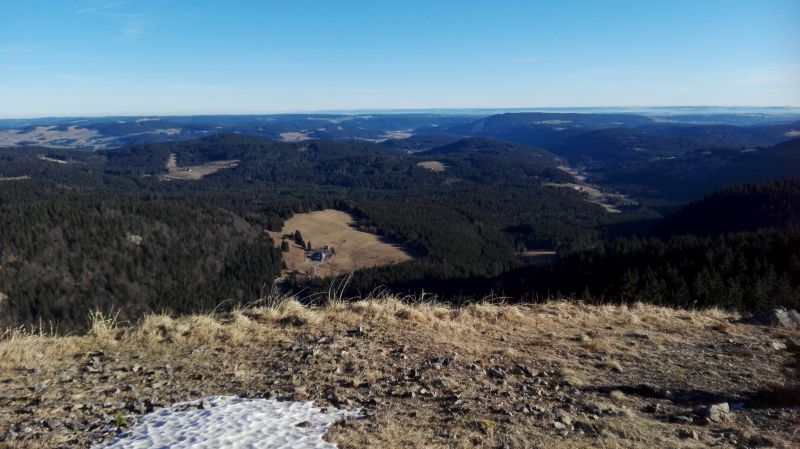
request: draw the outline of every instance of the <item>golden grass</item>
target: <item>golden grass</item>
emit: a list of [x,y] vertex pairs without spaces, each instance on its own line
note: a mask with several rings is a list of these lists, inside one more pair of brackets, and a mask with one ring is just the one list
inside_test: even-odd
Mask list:
[[410,250],[399,244],[386,242],[377,235],[362,231],[356,228],[354,218],[346,212],[329,209],[309,213],[297,214],[285,222],[283,229],[279,232],[269,232],[277,246],[281,243],[283,236],[293,234],[296,230],[300,231],[305,242],[310,242],[316,249],[326,245],[334,248],[336,254],[330,259],[321,263],[313,263],[305,258],[305,250],[290,240],[289,251],[282,255],[289,270],[314,276],[325,277],[349,273],[362,268],[398,263],[414,259]]
[[417,163],[417,166],[423,168],[430,170],[434,172],[443,172],[447,168],[442,162],[438,161],[423,161]]
[[[400,398],[384,398],[374,417],[335,427],[328,436],[342,448],[475,447],[527,447],[534,435],[540,447],[702,447],[702,441],[678,439],[674,425],[640,412],[643,400],[619,386],[623,381],[640,382],[637,372],[651,374],[665,388],[679,388],[730,375],[699,375],[698,370],[711,362],[699,351],[695,360],[675,356],[676,347],[690,352],[695,344],[703,345],[712,338],[722,342],[733,339],[757,342],[759,338],[773,339],[772,333],[755,335],[753,326],[731,323],[738,315],[720,310],[677,310],[644,304],[624,305],[591,305],[568,299],[540,304],[504,304],[501,299],[490,298],[483,302],[456,307],[432,301],[381,295],[361,300],[344,301],[334,294],[320,306],[306,306],[295,298],[273,298],[229,312],[200,314],[176,317],[159,314],[148,315],[136,324],[120,324],[115,318],[93,313],[91,330],[84,336],[61,337],[49,335],[45,328],[12,330],[0,339],[0,377],[20,367],[36,365],[53,372],[94,350],[130,351],[140,357],[136,363],[146,364],[149,356],[162,365],[201,347],[226,349],[213,359],[216,368],[238,384],[256,383],[266,375],[261,361],[274,356],[273,348],[317,341],[322,335],[335,338],[336,346],[304,368],[313,370],[316,381],[332,382],[339,389],[343,380],[356,385],[385,383],[416,361],[455,355],[462,367],[475,363],[484,368],[499,365],[510,371],[519,363],[526,364],[533,373],[548,370],[547,381],[567,389],[591,391],[597,386],[612,386],[593,395],[592,400],[613,412],[593,421],[583,418],[584,434],[564,441],[547,420],[511,424],[481,408],[464,415],[454,415],[445,433],[427,423],[439,413],[434,397],[417,409]],[[464,391],[464,398],[501,387],[477,372],[466,369],[430,374],[442,391]],[[763,399],[767,400],[794,391],[791,385],[771,384]],[[365,338],[350,338],[349,331],[364,328]],[[399,346],[409,353],[409,360],[395,358]],[[729,369],[725,358],[709,369]],[[743,433],[759,431],[739,421]],[[306,386],[312,395],[317,386],[312,382]],[[420,415],[409,416],[410,409]],[[463,377],[450,377],[453,372]]]

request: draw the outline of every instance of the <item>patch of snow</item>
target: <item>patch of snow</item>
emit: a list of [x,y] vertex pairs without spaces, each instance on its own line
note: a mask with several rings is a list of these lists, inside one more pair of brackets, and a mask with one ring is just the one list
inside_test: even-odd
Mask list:
[[324,411],[313,406],[312,402],[295,402],[264,399],[246,399],[229,396],[213,396],[201,401],[180,403],[148,414],[126,433],[103,445],[97,445],[94,449],[185,448],[275,449],[281,448],[312,449],[335,449],[336,445],[322,440],[323,436],[333,424],[349,416],[355,416],[357,412],[340,410]]

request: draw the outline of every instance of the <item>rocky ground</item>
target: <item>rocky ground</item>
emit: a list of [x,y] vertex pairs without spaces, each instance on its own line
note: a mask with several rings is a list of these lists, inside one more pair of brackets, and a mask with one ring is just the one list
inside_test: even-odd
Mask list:
[[532,306],[476,305],[455,309],[433,304],[406,305],[392,298],[309,309],[293,301],[216,316],[167,317],[154,315],[131,327],[97,317],[90,335],[67,337],[8,334],[0,344],[0,447],[84,447],[113,438],[154,408],[215,394],[314,401],[317,405],[361,410],[361,416],[335,425],[326,438],[343,448],[448,447],[470,448],[649,447],[800,447],[800,401],[797,382],[800,330],[742,323],[734,314],[717,311],[680,311],[650,306],[591,306],[576,302],[556,302]]

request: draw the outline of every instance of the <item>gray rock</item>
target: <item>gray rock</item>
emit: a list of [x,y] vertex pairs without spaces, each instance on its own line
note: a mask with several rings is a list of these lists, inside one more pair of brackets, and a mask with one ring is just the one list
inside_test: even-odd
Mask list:
[[800,313],[792,309],[788,310],[784,308],[777,308],[754,317],[752,321],[758,324],[784,328],[800,328]]
[[788,347],[785,343],[777,341],[772,341],[770,344],[773,349],[777,351],[785,350]]
[[696,431],[695,431],[691,429],[680,429],[678,432],[678,437],[682,439],[689,439],[698,440],[699,436]]
[[501,368],[498,367],[494,368],[489,368],[486,372],[489,377],[495,379],[504,379],[506,378],[506,374],[504,370]]
[[700,416],[709,422],[718,423],[725,422],[731,416],[730,408],[728,403],[720,403],[701,408],[697,412],[699,416]]

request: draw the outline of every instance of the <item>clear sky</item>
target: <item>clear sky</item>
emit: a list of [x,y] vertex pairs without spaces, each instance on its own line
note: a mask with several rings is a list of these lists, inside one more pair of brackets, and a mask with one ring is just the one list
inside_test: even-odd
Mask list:
[[702,105],[800,105],[800,0],[679,0],[581,1],[294,0],[0,0],[0,117],[141,114],[259,113],[340,109]]

